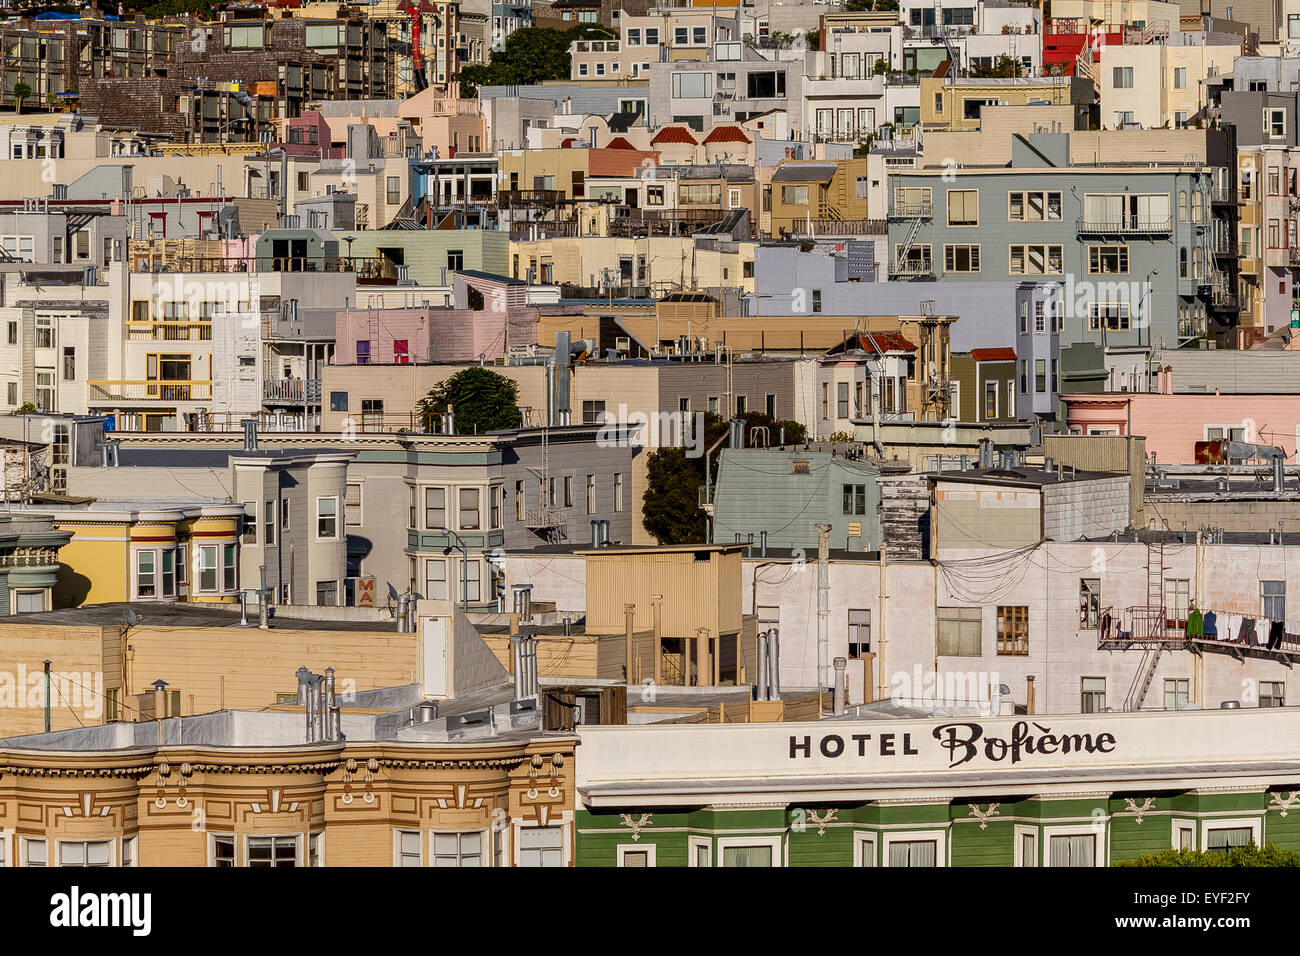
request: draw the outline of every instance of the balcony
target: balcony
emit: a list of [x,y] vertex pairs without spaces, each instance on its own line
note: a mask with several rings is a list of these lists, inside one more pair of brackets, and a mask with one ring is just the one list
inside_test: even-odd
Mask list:
[[791,236],[826,236],[830,237],[853,236],[874,236],[887,234],[887,221],[876,219],[850,219],[823,218],[819,219],[790,219],[787,231]]
[[896,197],[891,206],[889,215],[891,219],[928,218],[933,217],[933,200],[904,200]]
[[89,390],[89,403],[95,405],[162,405],[189,402],[210,402],[212,395],[211,382],[195,380],[92,380],[87,382]]
[[1289,265],[1293,267],[1300,267],[1300,246],[1292,247],[1288,250],[1288,257]]
[[895,262],[890,273],[891,278],[897,277],[906,279],[930,277],[934,275],[932,258],[927,257],[910,257],[904,260]]
[[212,341],[211,322],[199,322],[195,323],[174,321],[126,321],[127,341]]
[[807,99],[830,98],[882,97],[884,93],[884,76],[873,75],[861,77],[833,77],[805,78],[804,83],[804,94]]
[[321,379],[282,378],[264,380],[263,399],[265,404],[319,404],[321,400]]
[[1078,235],[1137,235],[1146,234],[1150,235],[1169,234],[1172,230],[1172,217],[1160,219],[1134,216],[1124,216],[1116,219],[1093,219],[1081,218],[1078,222]]

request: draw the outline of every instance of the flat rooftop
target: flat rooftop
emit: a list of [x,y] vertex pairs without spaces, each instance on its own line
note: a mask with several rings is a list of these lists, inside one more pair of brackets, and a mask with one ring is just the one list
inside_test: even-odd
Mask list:
[[[4,619],[6,623],[47,627],[56,625],[92,627],[121,626],[124,621],[124,612],[129,609],[140,618],[140,624],[159,627],[219,628],[241,626],[238,605],[134,602],[117,602],[57,610],[10,615]],[[395,630],[395,622],[373,621],[353,621],[322,618],[275,616],[275,608],[271,608],[271,629],[379,632]],[[257,628],[257,608],[250,608],[248,613],[249,627]]]

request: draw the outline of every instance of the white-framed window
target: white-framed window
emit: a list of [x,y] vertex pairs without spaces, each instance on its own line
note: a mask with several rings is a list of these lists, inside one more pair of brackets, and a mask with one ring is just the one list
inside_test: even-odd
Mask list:
[[768,837],[751,836],[723,837],[717,839],[718,864],[723,867],[781,867],[783,863],[781,851],[781,836],[776,835]]
[[425,583],[423,595],[426,599],[435,600],[447,600],[447,561],[439,558],[427,558],[425,562]]
[[442,487],[425,487],[424,492],[424,529],[429,530],[443,530],[448,529],[446,501],[447,489]]
[[1022,275],[1063,274],[1063,245],[1016,244],[1009,247],[1008,268],[1009,274]]
[[298,867],[302,865],[300,853],[301,834],[284,835],[248,836],[245,840],[245,866],[255,868],[284,867]]
[[883,865],[889,867],[942,867],[947,865],[945,849],[947,833],[943,829],[930,831],[914,831],[885,834],[882,857]]
[[57,844],[58,867],[111,867],[113,859],[114,840],[60,840]]
[[325,831],[319,831],[308,834],[308,852],[307,867],[322,867],[326,864],[324,854],[325,848]]
[[1195,821],[1175,818],[1172,822],[1171,843],[1172,848],[1176,850],[1196,850],[1196,830]]
[[422,850],[423,838],[422,830],[402,830],[394,830],[394,866],[401,867],[418,867],[423,866]]
[[45,838],[23,837],[19,840],[20,850],[20,866],[27,867],[45,867],[49,866],[48,843]]
[[[464,530],[479,530],[482,526],[482,519],[480,501],[481,489],[475,487],[458,489],[458,511],[459,529]],[[571,485],[566,484],[566,491],[571,492]],[[566,482],[572,480],[566,478]]]
[[877,835],[873,833],[854,832],[853,837],[854,867],[874,867],[878,866],[877,843]]
[[218,559],[218,548],[214,545],[203,545],[198,548],[198,566],[199,592],[214,593],[218,591],[219,580]]
[[1044,850],[1043,865],[1049,867],[1100,867],[1105,865],[1105,850],[1102,830],[1089,826],[1057,826],[1043,828]]
[[208,853],[208,867],[233,867],[237,866],[236,849],[236,837],[232,834],[211,834],[209,838]]
[[515,860],[517,867],[562,867],[567,865],[568,855],[568,837],[566,827],[561,825],[541,826],[524,826],[520,825],[517,829]]
[[136,552],[136,596],[140,598],[151,598],[157,596],[157,551],[151,550],[140,550]]
[[446,867],[477,868],[485,866],[488,843],[484,838],[487,831],[479,830],[469,831],[431,831],[430,835],[431,865],[435,867]]
[[136,868],[138,865],[138,836],[124,837],[121,841],[121,858],[120,865],[124,868]]
[[1105,303],[1091,302],[1089,306],[1088,328],[1090,332],[1099,332],[1104,327],[1109,331],[1129,331],[1131,326],[1130,319],[1130,312],[1128,303]]
[[1013,854],[1015,867],[1038,867],[1040,863],[1038,850],[1039,840],[1038,828],[1034,826],[1015,824],[1013,833],[1014,845]]
[[13,865],[11,850],[13,839],[13,833],[12,829],[0,829],[0,868],[9,867]]
[[1244,846],[1252,843],[1257,846],[1262,845],[1262,822],[1259,817],[1252,818],[1236,818],[1228,819],[1220,818],[1201,821],[1201,847],[1207,852],[1223,852],[1239,846]]
[[1266,134],[1271,138],[1276,139],[1286,137],[1286,110],[1277,108],[1264,108],[1263,113],[1263,127]]
[[338,496],[325,496],[316,498],[317,540],[336,540],[338,536]]
[[656,846],[652,843],[641,844],[619,844],[616,848],[616,865],[621,868],[647,868],[656,866]]
[[688,867],[712,867],[712,842],[710,838],[698,836],[688,836]]

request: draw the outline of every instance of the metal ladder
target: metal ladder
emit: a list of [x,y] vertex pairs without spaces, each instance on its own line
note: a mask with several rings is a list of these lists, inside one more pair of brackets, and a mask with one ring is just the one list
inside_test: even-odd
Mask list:
[[1128,694],[1125,705],[1125,711],[1141,711],[1146,695],[1154,679],[1158,664],[1164,648],[1162,643],[1146,650]]

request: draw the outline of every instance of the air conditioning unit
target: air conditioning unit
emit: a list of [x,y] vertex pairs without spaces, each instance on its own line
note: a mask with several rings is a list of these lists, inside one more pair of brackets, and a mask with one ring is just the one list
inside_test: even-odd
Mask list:
[[616,348],[619,352],[626,353],[631,351],[631,344],[630,337],[616,337]]

